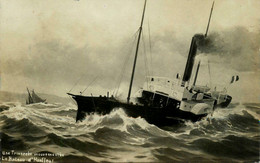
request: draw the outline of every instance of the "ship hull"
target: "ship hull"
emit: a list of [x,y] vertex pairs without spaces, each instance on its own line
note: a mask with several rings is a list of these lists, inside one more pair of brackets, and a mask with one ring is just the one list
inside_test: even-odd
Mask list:
[[228,95],[227,94],[226,100],[218,105],[219,107],[224,108],[228,107],[232,100],[232,97]]
[[135,118],[140,117],[144,118],[147,122],[158,126],[163,126],[175,124],[183,122],[186,120],[190,120],[194,122],[200,120],[201,118],[206,116],[207,114],[200,115],[196,115],[190,112],[188,112],[182,111],[177,108],[172,106],[177,106],[177,104],[170,106],[159,107],[155,107],[140,105],[129,104],[121,102],[113,98],[85,96],[77,95],[70,94],[75,101],[77,102],[78,108],[76,117],[76,121],[80,121],[84,119],[87,115],[92,113],[96,113],[104,115],[104,114],[108,114],[114,109],[119,108],[123,109],[126,114],[130,117],[131,117]]

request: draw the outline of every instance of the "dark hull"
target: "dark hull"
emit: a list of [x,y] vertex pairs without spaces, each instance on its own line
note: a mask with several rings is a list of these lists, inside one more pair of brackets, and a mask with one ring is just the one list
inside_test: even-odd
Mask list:
[[73,97],[73,99],[77,102],[78,108],[76,119],[76,121],[79,121],[84,119],[86,115],[91,113],[108,114],[114,109],[118,108],[122,108],[126,114],[130,117],[136,118],[137,117],[141,117],[145,119],[148,123],[154,124],[158,126],[162,126],[174,124],[182,122],[185,120],[190,120],[194,122],[200,120],[201,118],[206,116],[206,114],[200,115],[196,115],[192,113],[179,110],[178,108],[172,106],[177,106],[177,104],[170,105],[162,107],[155,107],[140,105],[129,104],[118,101],[113,98],[101,97],[97,97],[85,96],[69,94]]
[[228,107],[232,100],[232,97],[228,95],[226,98],[226,101],[223,102],[218,105],[219,107],[224,108]]

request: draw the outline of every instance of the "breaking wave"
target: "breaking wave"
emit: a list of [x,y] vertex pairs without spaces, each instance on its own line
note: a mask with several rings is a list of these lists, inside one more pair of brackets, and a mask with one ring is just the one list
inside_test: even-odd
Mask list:
[[28,151],[32,151],[35,153],[55,153],[59,152],[63,154],[63,157],[55,157],[53,161],[69,161],[73,162],[88,161],[130,162],[159,161],[208,161],[212,162],[227,161],[258,161],[259,157],[259,124],[260,116],[259,112],[260,104],[251,104],[239,105],[234,108],[218,109],[214,113],[195,123],[188,121],[180,125],[159,127],[148,123],[142,118],[132,118],[127,116],[121,108],[115,108],[110,114],[104,115],[93,114],[89,115],[81,122],[75,123],[76,110],[76,106],[72,105],[52,104],[43,104],[23,105],[19,103],[2,103],[0,108],[6,108],[1,110],[0,115],[1,119],[0,123],[1,127],[2,147],[3,151],[13,150]]

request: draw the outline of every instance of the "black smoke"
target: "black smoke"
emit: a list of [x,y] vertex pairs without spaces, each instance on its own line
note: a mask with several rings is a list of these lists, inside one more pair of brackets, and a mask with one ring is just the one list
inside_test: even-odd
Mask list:
[[207,37],[201,34],[194,35],[197,39],[198,53],[203,53],[215,60],[219,59],[219,62],[225,63],[236,70],[241,71],[254,71],[259,68],[259,60],[260,38],[260,31],[255,32],[251,32],[247,29],[243,27],[238,27],[234,28],[221,31],[217,32],[213,32]]

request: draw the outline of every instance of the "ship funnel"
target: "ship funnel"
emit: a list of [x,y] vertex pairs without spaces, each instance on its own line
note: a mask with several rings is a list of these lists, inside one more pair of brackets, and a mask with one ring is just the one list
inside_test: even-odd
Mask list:
[[205,35],[197,34],[192,37],[192,39],[189,52],[188,58],[187,60],[185,69],[183,77],[183,82],[185,82],[189,81],[191,76],[193,67],[196,54],[198,46],[198,42],[205,39],[207,36],[208,31],[210,23],[212,13],[214,5],[214,1],[211,8],[211,10],[208,22],[206,31]]
[[189,52],[188,58],[187,60],[185,69],[183,77],[183,81],[185,82],[189,81],[189,80],[191,76],[192,71],[194,63],[194,61],[196,54],[197,50],[196,35],[192,37],[192,39]]

